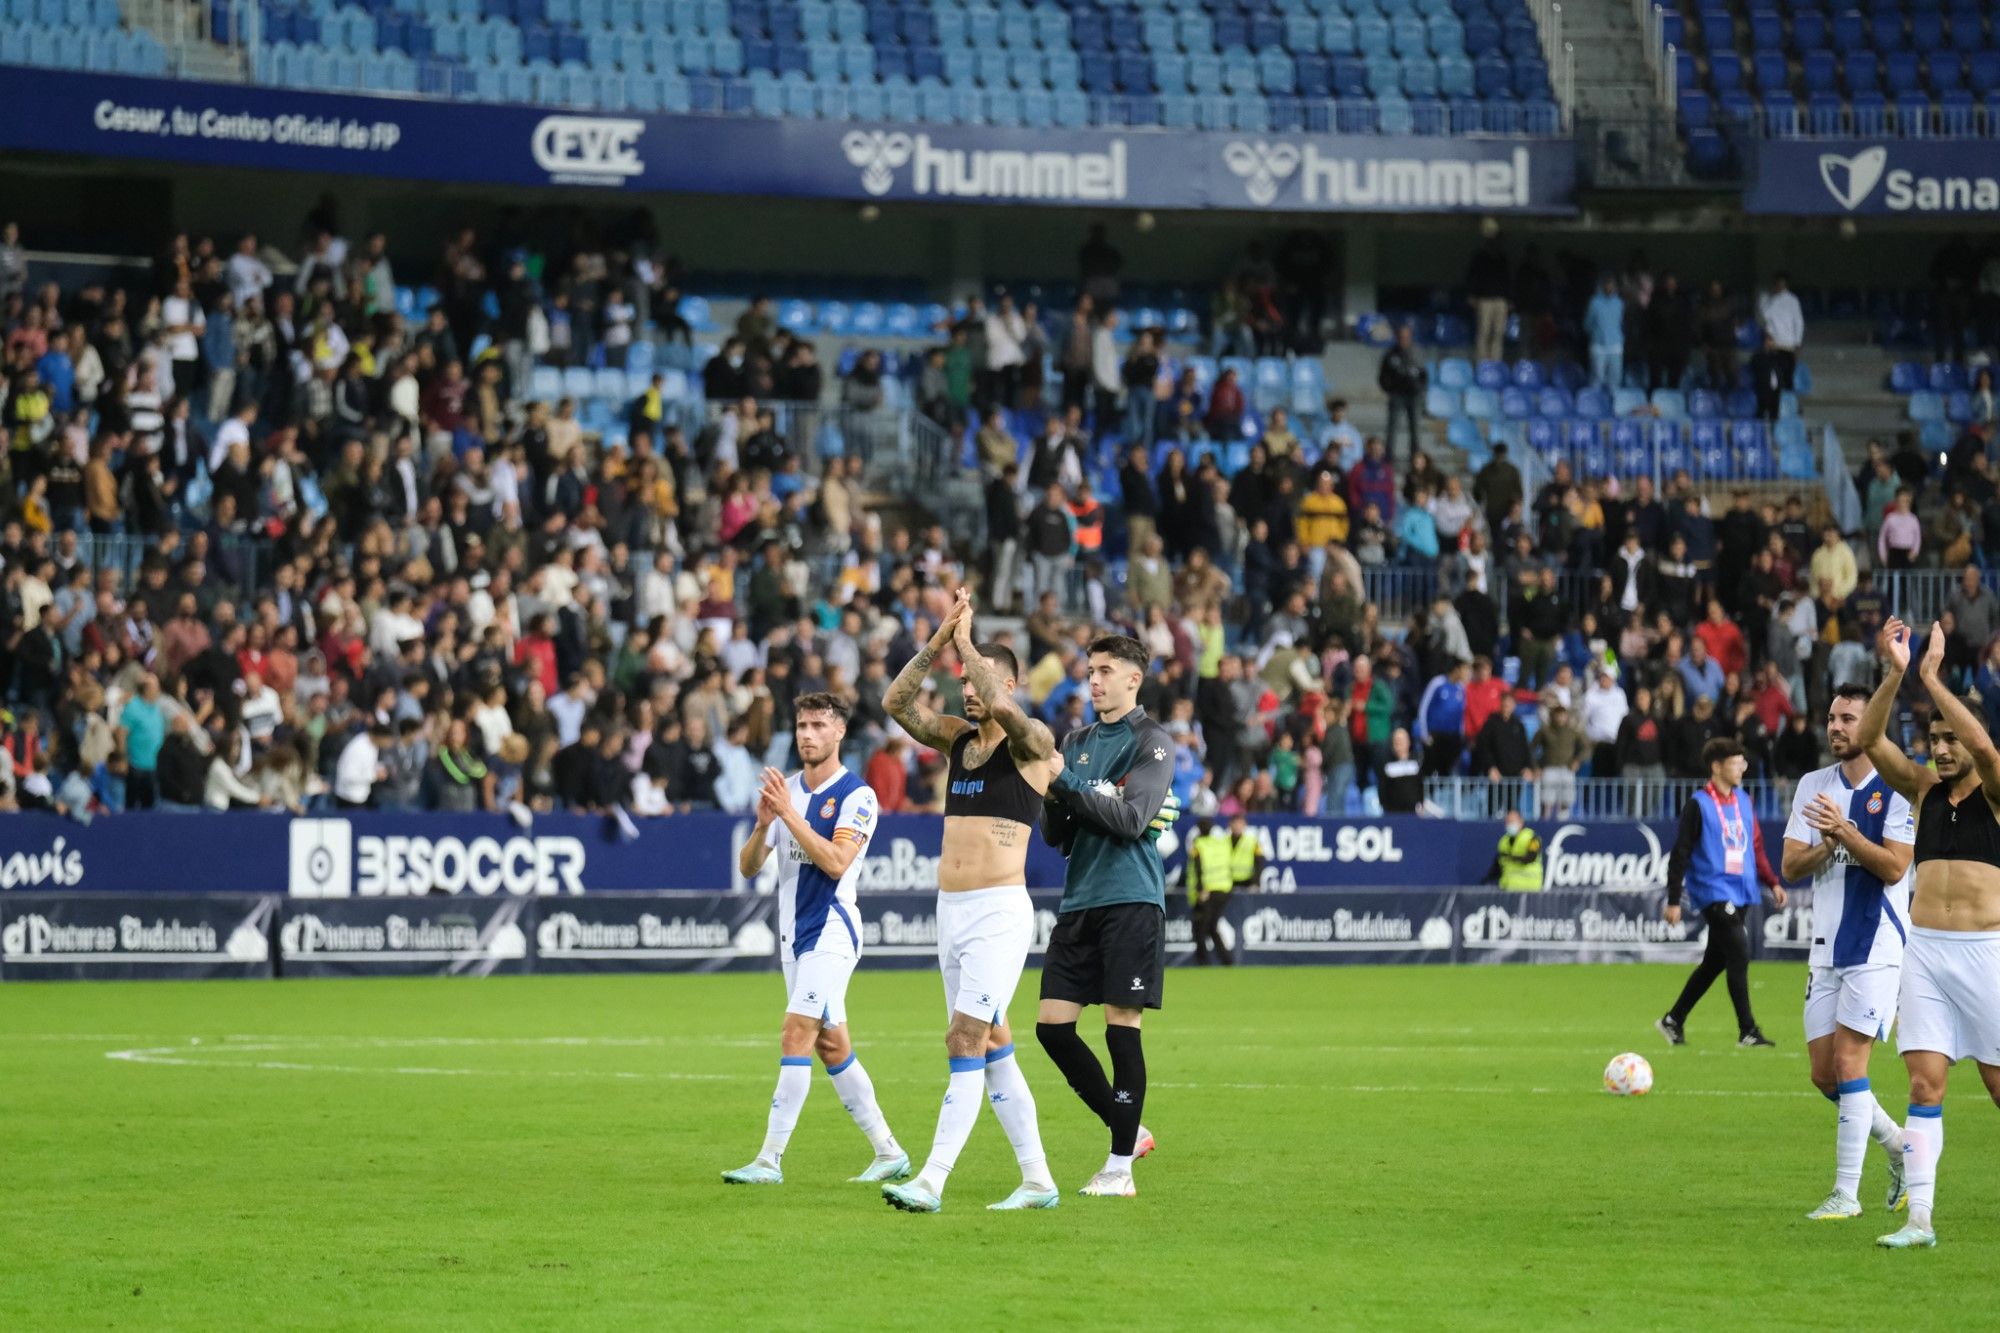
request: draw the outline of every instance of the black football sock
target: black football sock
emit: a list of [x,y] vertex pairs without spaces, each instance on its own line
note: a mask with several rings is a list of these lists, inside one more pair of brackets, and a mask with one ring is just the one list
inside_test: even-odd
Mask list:
[[1109,1127],[1112,1123],[1112,1091],[1098,1058],[1078,1034],[1076,1022],[1065,1023],[1038,1023],[1036,1030],[1040,1043],[1083,1103]]
[[1128,1158],[1133,1155],[1146,1092],[1146,1072],[1140,1028],[1107,1024],[1106,1041],[1113,1067],[1110,1113],[1106,1118],[1112,1133],[1111,1154]]

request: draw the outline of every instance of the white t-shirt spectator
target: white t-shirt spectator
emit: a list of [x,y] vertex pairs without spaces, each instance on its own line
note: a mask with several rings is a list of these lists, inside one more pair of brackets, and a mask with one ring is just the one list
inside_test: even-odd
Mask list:
[[195,299],[169,296],[162,303],[161,311],[163,322],[167,327],[186,326],[186,330],[168,334],[168,352],[173,361],[194,362],[199,356],[199,337],[205,330],[205,317],[199,303]]
[[217,429],[208,460],[208,466],[211,474],[217,472],[226,460],[231,446],[241,443],[247,450],[251,443],[249,428],[239,417],[229,417]]
[[1615,684],[1605,686],[1600,679],[1585,694],[1583,702],[1583,721],[1586,738],[1596,744],[1610,744],[1616,741],[1619,729],[1629,710],[1629,703],[1623,690]]
[[1780,293],[1766,293],[1759,301],[1759,319],[1764,329],[1779,349],[1796,352],[1803,342],[1804,328],[1802,308],[1796,295],[1787,289]]
[[333,792],[337,799],[354,804],[364,804],[371,794],[379,766],[379,752],[366,731],[355,735],[343,749],[337,761],[333,784]]
[[631,781],[629,811],[632,815],[640,817],[666,815],[670,810],[662,782],[643,773],[634,775]]
[[247,695],[242,704],[241,720],[252,741],[262,743],[270,738],[282,719],[282,706],[276,690],[268,684],[262,684],[256,693]]
[[628,347],[632,340],[632,326],[638,315],[632,303],[621,295],[613,298],[603,309],[604,327],[603,342],[606,347]]
[[248,300],[261,297],[274,280],[274,276],[266,265],[254,255],[247,255],[239,252],[232,255],[227,265],[227,278],[229,287],[238,309],[242,309]]

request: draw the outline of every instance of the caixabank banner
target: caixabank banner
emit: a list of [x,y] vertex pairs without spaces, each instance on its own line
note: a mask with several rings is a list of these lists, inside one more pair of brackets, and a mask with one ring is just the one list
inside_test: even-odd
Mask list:
[[1233,134],[1120,128],[1028,129],[939,125],[887,125],[735,115],[649,115],[312,92],[9,67],[0,70],[0,147],[112,158],[137,158],[238,168],[348,174],[442,182],[869,200],[1342,213],[1574,213],[1577,153],[1572,139],[1558,137]]

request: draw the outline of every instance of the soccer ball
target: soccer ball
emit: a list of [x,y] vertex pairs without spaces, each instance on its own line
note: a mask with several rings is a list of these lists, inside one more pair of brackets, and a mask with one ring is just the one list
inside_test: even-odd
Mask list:
[[1627,1052],[1614,1057],[1606,1067],[1603,1077],[1605,1090],[1621,1096],[1641,1096],[1649,1092],[1653,1084],[1653,1074],[1649,1062],[1638,1054]]

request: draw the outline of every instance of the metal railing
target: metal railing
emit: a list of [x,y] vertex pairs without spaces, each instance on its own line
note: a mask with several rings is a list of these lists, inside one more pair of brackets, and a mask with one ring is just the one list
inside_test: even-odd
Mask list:
[[[1873,572],[1876,586],[1887,600],[1891,613],[1924,632],[1941,614],[1955,593],[1961,589],[1962,570],[1929,569],[1889,570],[1878,569]],[[1981,584],[1990,592],[2000,595],[2000,570],[1987,569],[1980,571]]]
[[2000,121],[1988,105],[1952,106],[1926,106],[1905,111],[1894,104],[1856,107],[1844,103],[1838,107],[1760,106],[1727,119],[1727,125],[1741,126],[1756,138],[1944,138],[1948,139],[1989,138],[2000,126]]
[[1564,39],[1564,6],[1556,0],[1530,0],[1529,8],[1536,25],[1542,53],[1549,69],[1552,91],[1562,114],[1562,125],[1565,130],[1571,128],[1574,103],[1574,46]]
[[1640,33],[1646,61],[1654,83],[1654,92],[1660,104],[1670,115],[1676,111],[1678,95],[1677,67],[1678,47],[1666,40],[1666,22],[1669,11],[1667,6],[1652,0],[1632,0],[1633,13]]
[[[250,596],[271,585],[277,562],[273,545],[269,540],[227,535],[220,541],[220,549],[209,554],[209,576],[238,596]],[[137,586],[140,569],[147,555],[157,550],[160,543],[154,537],[136,534],[117,535],[81,533],[76,550],[80,560],[93,574],[106,569],[116,570],[122,589],[129,590]],[[174,565],[187,558],[186,542],[167,560]]]
[[[1482,778],[1436,777],[1425,780],[1425,801],[1448,818],[1463,820],[1501,819],[1508,811],[1518,811],[1530,819],[1615,820],[1666,821],[1676,819],[1689,797],[1705,784],[1702,780],[1655,778],[1570,778],[1566,780],[1503,779],[1497,782]],[[1757,781],[1743,784],[1759,819],[1781,818],[1788,812],[1791,783]]]

